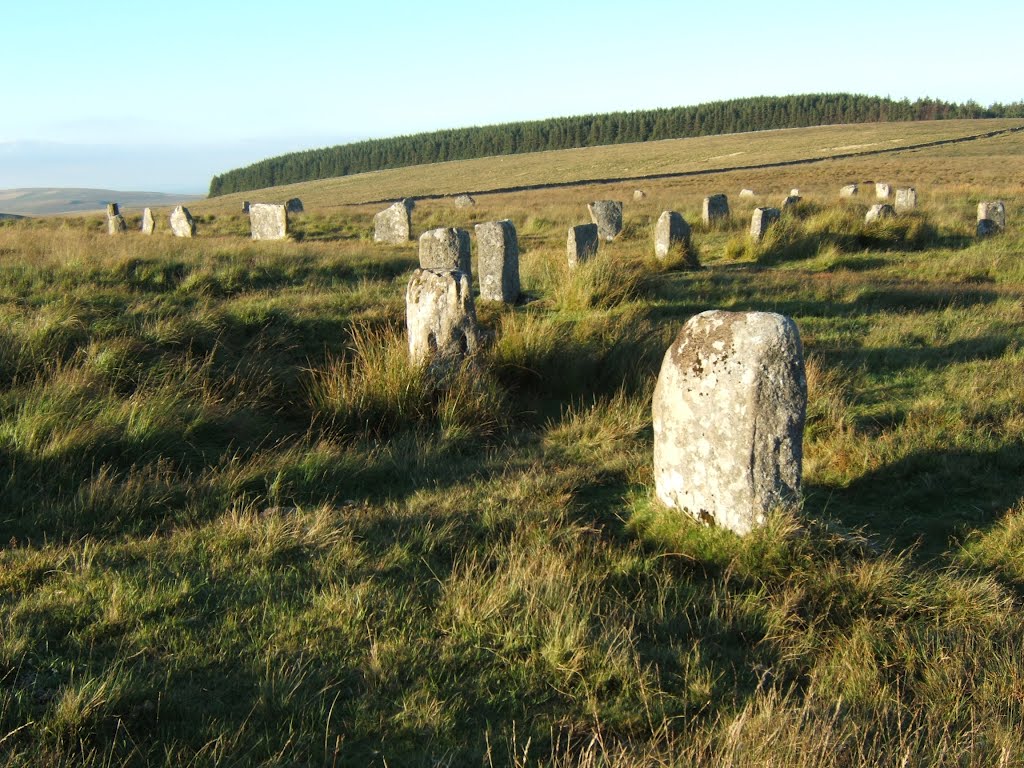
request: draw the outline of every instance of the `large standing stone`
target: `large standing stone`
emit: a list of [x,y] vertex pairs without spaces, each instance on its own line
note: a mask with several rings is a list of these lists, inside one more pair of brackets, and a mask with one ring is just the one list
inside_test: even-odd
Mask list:
[[623,204],[618,201],[603,200],[593,202],[588,204],[588,209],[593,223],[597,224],[599,237],[609,242],[615,239],[622,230],[623,216],[622,217]]
[[901,188],[896,190],[895,195],[895,209],[898,214],[916,209],[917,205],[917,196],[916,189],[912,187],[910,188]]
[[784,199],[781,205],[782,210],[784,211],[799,204],[802,200],[801,196],[791,194]]
[[704,198],[702,209],[702,219],[705,224],[711,224],[718,221],[723,221],[728,219],[730,214],[727,195],[723,194],[717,194]]
[[407,242],[412,239],[411,214],[415,204],[412,199],[404,199],[393,204],[386,209],[376,214],[374,218],[374,241],[390,244],[398,244]]
[[173,234],[177,237],[182,237],[189,238],[194,237],[196,229],[195,221],[186,207],[179,205],[173,211],[170,216],[170,227]]
[[691,248],[691,228],[679,212],[671,211],[664,211],[660,216],[655,227],[655,256],[660,259],[665,259],[674,248],[682,249],[686,254],[686,261],[689,266],[698,267],[699,263]]
[[141,224],[141,233],[145,235],[152,235],[155,230],[155,219],[150,208],[144,208]]
[[888,199],[891,194],[891,188],[890,184],[877,182],[875,186],[876,199]]
[[253,203],[250,207],[249,212],[251,228],[251,235],[253,240],[280,240],[288,238],[288,213],[285,205]]
[[424,269],[458,270],[471,277],[471,250],[469,233],[465,230],[457,228],[438,228],[423,233],[419,239],[419,257],[420,267]]
[[288,213],[304,213],[304,208],[301,199],[297,198],[292,198],[286,201],[285,205]]
[[653,399],[655,493],[661,501],[698,519],[744,534],[764,522],[767,514],[777,507],[798,502],[801,488],[802,443],[807,394],[803,355],[798,329],[792,320],[776,313],[708,311],[689,319],[665,355]]
[[572,227],[568,230],[567,247],[568,263],[571,268],[589,260],[597,254],[599,245],[598,224],[585,224]]
[[127,232],[127,225],[125,220],[119,211],[117,204],[108,204],[107,209],[107,230],[109,235],[119,235]]
[[519,252],[517,236],[514,224],[509,220],[476,224],[475,229],[477,243],[480,295],[481,299],[515,304],[520,295]]
[[996,231],[1001,232],[1005,230],[1005,207],[1003,201],[988,201],[986,202],[979,202],[977,208],[977,220],[979,223],[986,220],[990,221],[994,224]]
[[454,198],[454,206],[457,208],[466,208],[475,206],[475,201],[473,197],[468,194],[461,194]]
[[883,219],[894,217],[896,214],[894,207],[887,204],[874,204],[867,212],[865,216],[865,223],[869,223]]
[[414,363],[446,364],[475,352],[479,344],[479,337],[469,275],[457,270],[436,270],[416,269],[407,287],[407,326],[410,356]]
[[781,212],[778,208],[763,207],[759,207],[754,209],[751,222],[750,231],[750,236],[756,241],[761,241],[767,232],[768,228],[779,220],[781,216]]
[[859,188],[857,184],[849,184],[842,187],[839,193],[840,197],[847,198],[857,196],[859,192]]

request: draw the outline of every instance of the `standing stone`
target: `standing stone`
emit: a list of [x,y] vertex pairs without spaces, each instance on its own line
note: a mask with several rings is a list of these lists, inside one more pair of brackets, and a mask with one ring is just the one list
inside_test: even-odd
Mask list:
[[250,201],[243,201],[242,206],[242,212],[243,214],[247,214],[249,213],[250,205]]
[[977,222],[977,237],[981,238],[997,234],[1001,231],[993,220],[989,219],[983,219]]
[[702,219],[705,224],[711,224],[718,221],[724,221],[728,219],[730,214],[727,196],[724,194],[717,194],[704,198],[702,209]]
[[897,189],[895,195],[895,209],[898,214],[916,209],[917,205],[917,196],[916,189],[912,187],[908,188]]
[[115,203],[106,203],[106,209],[108,218],[120,215],[119,204]]
[[995,227],[995,231],[1000,232],[1005,231],[1005,207],[1003,201],[989,201],[987,202],[979,202],[977,209],[977,220],[979,223],[986,220],[991,221]]
[[750,189],[744,189],[740,190],[739,197],[754,197],[755,195],[754,191]]
[[646,197],[646,193],[642,190],[637,189],[633,193],[633,200],[638,201],[643,199]]
[[769,227],[780,219],[781,214],[780,210],[776,208],[759,207],[754,209],[751,222],[750,235],[755,241],[761,241],[765,235]]
[[594,224],[585,224],[572,227],[568,230],[567,247],[568,263],[570,268],[589,260],[597,254],[599,243],[598,226]]
[[894,207],[887,204],[874,204],[867,212],[865,216],[865,223],[869,223],[883,219],[894,217],[896,214]]
[[412,199],[404,199],[395,203],[388,208],[376,214],[374,218],[374,241],[389,244],[398,244],[410,241],[412,237],[411,214],[415,204]]
[[475,352],[480,344],[469,275],[457,270],[436,270],[416,269],[408,285],[406,297],[407,309],[407,327],[410,357],[415,364],[427,363],[436,366],[449,364]]
[[186,207],[179,205],[173,211],[170,216],[170,227],[173,234],[177,237],[184,237],[189,238],[194,237],[196,229],[195,221]]
[[280,240],[288,238],[288,213],[285,205],[255,203],[250,205],[249,213],[251,228],[251,235],[253,240]]
[[288,213],[304,213],[304,208],[301,199],[297,198],[292,198],[286,201],[285,205]]
[[673,248],[681,248],[686,254],[686,261],[689,266],[698,267],[699,263],[691,248],[691,228],[679,212],[671,211],[665,211],[660,215],[655,228],[655,256],[660,259],[666,258]]
[[790,191],[790,196],[798,197],[800,196],[800,192],[799,188],[792,188]]
[[144,209],[141,224],[141,233],[145,235],[152,235],[155,230],[155,221],[151,209],[147,207]]
[[475,201],[473,197],[468,194],[460,194],[454,200],[454,206],[457,208],[466,208],[475,206]]
[[622,213],[623,203],[616,201],[603,200],[605,201],[596,201],[587,205],[593,223],[597,225],[600,238],[610,242],[621,232],[623,219]]
[[519,252],[517,236],[514,224],[509,220],[476,224],[475,229],[477,241],[478,263],[481,299],[515,304],[520,295]]
[[879,183],[875,183],[875,187],[876,199],[888,199],[891,194],[891,186],[886,183]]
[[798,195],[793,195],[791,194],[785,198],[781,205],[782,210],[785,211],[785,210],[795,206],[801,202],[802,198]]
[[841,198],[846,198],[853,197],[858,195],[859,189],[857,184],[849,184],[842,187],[839,193]]
[[419,239],[419,257],[420,267],[424,269],[451,270],[458,270],[471,277],[471,253],[469,232],[458,228],[438,228],[423,233]]
[[798,503],[801,489],[802,445],[807,393],[803,356],[798,329],[793,320],[775,313],[705,311],[689,320],[665,355],[653,399],[655,493],[662,502],[701,521],[725,527],[741,535],[764,523],[767,515],[778,506]]
[[108,227],[108,235],[117,235],[127,233],[127,225],[123,217],[119,212],[112,215],[108,215],[107,221]]

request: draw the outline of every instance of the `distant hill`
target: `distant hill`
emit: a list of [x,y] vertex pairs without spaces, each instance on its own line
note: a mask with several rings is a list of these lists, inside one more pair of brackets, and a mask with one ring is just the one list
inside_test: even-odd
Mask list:
[[829,125],[967,118],[1024,118],[1024,102],[986,107],[973,102],[958,104],[929,99],[895,101],[880,97],[840,93],[746,98],[682,107],[568,117],[447,130],[348,144],[287,154],[212,177],[209,196],[423,164],[559,150],[778,129]]
[[73,213],[84,213],[104,210],[107,202],[115,202],[125,209],[152,207],[167,207],[202,199],[200,195],[175,195],[162,193],[81,188],[20,188],[0,191],[0,215],[7,214],[22,216],[40,216]]

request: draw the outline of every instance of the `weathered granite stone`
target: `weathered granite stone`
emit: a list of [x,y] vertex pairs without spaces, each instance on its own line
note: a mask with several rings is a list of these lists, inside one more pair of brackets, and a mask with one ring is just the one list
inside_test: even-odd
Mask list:
[[386,209],[376,214],[374,218],[374,241],[389,244],[398,244],[410,241],[412,237],[411,214],[415,204],[412,199],[404,199],[393,204]]
[[461,194],[454,198],[454,206],[457,208],[466,208],[475,206],[475,201],[473,197],[468,194]]
[[642,190],[638,189],[633,192],[633,199],[636,201],[642,200],[646,197],[646,193]]
[[977,221],[989,220],[993,222],[999,232],[1005,231],[1005,207],[1003,201],[988,201],[984,202],[979,202],[977,208]]
[[173,210],[170,216],[170,227],[173,234],[177,237],[184,237],[189,238],[194,237],[196,229],[196,225],[194,220],[187,208],[180,205]]
[[859,188],[857,184],[849,184],[842,187],[839,193],[841,197],[846,198],[850,197],[857,196],[859,192]]
[[891,186],[886,183],[875,182],[875,187],[876,199],[888,199],[891,194]]
[[795,206],[800,203],[802,199],[799,195],[795,195],[791,194],[785,198],[781,205],[782,211]]
[[705,224],[711,224],[718,221],[723,221],[729,218],[730,213],[727,196],[724,194],[717,194],[704,198],[702,208],[702,219]]
[[120,215],[119,204],[115,203],[107,203],[106,208],[108,218],[111,217]]
[[415,364],[429,364],[435,367],[447,365],[475,352],[479,346],[480,336],[477,326],[470,277],[459,270],[438,270],[416,269],[408,285],[406,297],[407,309],[407,327],[410,357]]
[[424,269],[451,270],[458,270],[471,277],[471,249],[469,232],[458,228],[438,228],[423,233],[419,239],[419,266]]
[[977,222],[977,236],[980,238],[995,235],[1001,232],[996,222],[990,219],[982,219]]
[[152,235],[155,230],[155,219],[150,208],[144,208],[141,224],[141,233],[145,235]]
[[280,240],[288,238],[288,213],[285,205],[252,203],[249,210],[252,240]]
[[790,191],[790,196],[800,197],[800,192],[799,188],[792,188]]
[[894,207],[887,204],[874,204],[867,212],[865,216],[865,223],[869,223],[883,219],[894,217],[896,214]]
[[127,233],[127,225],[123,217],[119,212],[112,215],[108,214],[107,221],[109,235],[117,235]]
[[517,234],[513,223],[508,220],[481,223],[475,226],[477,245],[480,292],[480,298],[484,300],[514,303],[518,300],[520,292],[519,257]]
[[753,211],[750,229],[750,236],[756,241],[762,240],[770,226],[778,221],[781,215],[781,211],[777,208],[759,207]]
[[691,248],[691,228],[680,213],[673,211],[665,211],[660,216],[655,227],[655,256],[660,259],[666,258],[673,249],[680,249],[686,253],[687,266],[698,267],[700,263]]
[[242,213],[247,214],[249,213],[250,205],[250,201],[243,201],[242,206]]
[[802,446],[807,394],[803,355],[798,329],[792,320],[776,313],[708,311],[689,319],[664,357],[653,400],[655,493],[663,503],[705,522],[725,527],[741,535],[762,524],[773,509],[800,501]]
[[297,198],[292,198],[286,201],[285,205],[288,213],[304,213],[304,208],[301,199]]
[[917,205],[917,196],[916,189],[912,187],[910,188],[901,188],[896,190],[895,195],[895,209],[898,214],[916,209]]
[[568,263],[570,268],[589,260],[597,254],[599,245],[598,224],[585,224],[572,227],[568,230],[567,247]]
[[740,191],[739,196],[742,197],[754,197],[755,195],[754,191],[750,189],[745,188]]
[[609,242],[615,239],[622,230],[623,219],[622,214],[623,204],[617,201],[603,200],[593,202],[588,204],[588,209],[593,223],[597,225],[600,238]]

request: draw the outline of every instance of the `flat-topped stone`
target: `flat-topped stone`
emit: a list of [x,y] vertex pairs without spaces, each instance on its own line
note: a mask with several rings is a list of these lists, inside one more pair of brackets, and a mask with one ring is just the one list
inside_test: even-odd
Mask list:
[[288,214],[286,206],[281,204],[252,203],[249,209],[251,236],[253,240],[282,240],[288,238]]
[[189,238],[194,237],[196,230],[196,225],[194,220],[188,209],[183,206],[179,205],[172,212],[169,218],[170,226],[172,233],[177,237],[182,237]]
[[897,213],[904,213],[916,209],[917,205],[917,194],[915,188],[912,187],[908,188],[898,188],[895,193],[895,209]]
[[839,193],[840,197],[847,198],[857,196],[859,193],[859,188],[858,184],[847,184],[841,188]]
[[568,263],[571,268],[592,259],[598,252],[599,241],[598,228],[597,224],[585,224],[571,227],[568,232],[567,249]]
[[480,290],[480,299],[514,304],[518,300],[520,293],[519,254],[517,235],[514,224],[509,220],[502,220],[477,224],[475,228],[477,247]]
[[480,342],[469,275],[457,270],[439,270],[417,269],[408,283],[406,298],[406,316],[410,358],[416,364],[427,364],[434,368],[445,367],[475,352]]
[[398,244],[409,242],[412,238],[411,214],[415,204],[413,200],[406,198],[393,204],[386,209],[376,214],[374,218],[374,241],[387,244]]
[[790,191],[790,196],[800,197],[800,192],[799,188],[792,188]]
[[698,267],[699,262],[691,247],[691,228],[680,213],[675,211],[664,211],[660,216],[655,227],[655,256],[659,259],[664,259],[674,250],[685,253],[687,266]]
[[150,208],[144,208],[141,224],[141,233],[145,235],[152,235],[155,231],[155,219]]
[[875,187],[876,199],[888,199],[891,194],[891,186],[886,183],[875,182]]
[[622,216],[623,205],[620,201],[603,200],[589,203],[588,208],[593,223],[597,225],[599,237],[604,240],[609,241],[614,240],[622,230],[623,217]]
[[871,206],[865,215],[865,223],[869,223],[880,220],[894,217],[896,213],[892,205],[886,204],[876,204]]
[[764,237],[769,227],[780,220],[781,212],[778,208],[764,207],[759,207],[754,209],[752,216],[750,230],[750,236],[756,241],[761,241]]
[[755,195],[754,191],[747,188],[745,188],[740,191],[739,196],[742,197],[754,197]]
[[983,202],[979,202],[977,208],[977,221],[989,220],[993,222],[999,232],[1004,231],[1006,225],[1005,206],[1003,201],[987,201]]
[[802,445],[807,396],[803,355],[798,329],[792,320],[776,313],[707,311],[688,320],[664,357],[653,400],[655,494],[663,503],[700,521],[726,528],[742,535],[763,524],[774,509],[799,503],[801,489]]
[[712,224],[716,222],[728,220],[730,213],[727,195],[723,194],[716,194],[704,198],[702,205],[702,220],[705,225]]
[[437,228],[423,233],[419,239],[419,266],[424,269],[458,270],[471,277],[471,248],[469,232],[459,228]]

